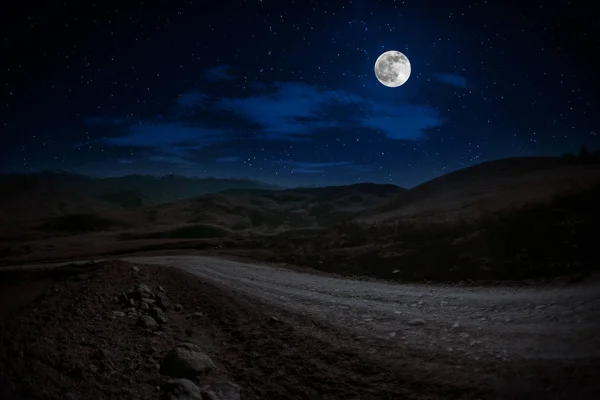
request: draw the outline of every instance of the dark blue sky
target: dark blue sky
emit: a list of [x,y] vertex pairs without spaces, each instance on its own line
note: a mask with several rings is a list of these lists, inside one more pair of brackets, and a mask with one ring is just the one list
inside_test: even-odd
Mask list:
[[[138,173],[253,178],[285,185],[342,184],[368,181],[393,183],[409,187],[473,163],[504,157],[574,153],[584,141],[591,148],[599,148],[598,127],[598,25],[583,1],[360,1],[229,1],[109,2],[49,1],[39,10],[16,9],[2,16],[2,43],[0,109],[1,170],[22,172],[56,168],[98,176]],[[407,54],[413,69],[409,82],[398,88],[386,88],[375,79],[373,66],[380,53],[394,49]]]

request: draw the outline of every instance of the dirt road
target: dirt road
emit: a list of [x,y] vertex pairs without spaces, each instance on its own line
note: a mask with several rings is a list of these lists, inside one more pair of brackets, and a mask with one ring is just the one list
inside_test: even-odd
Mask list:
[[279,267],[264,266],[202,256],[126,257],[129,262],[170,266],[186,270],[207,281],[242,292],[267,303],[329,322],[360,336],[400,342],[416,350],[422,349],[476,359],[491,359],[510,362],[525,358],[534,359],[576,360],[600,357],[600,283],[591,283],[563,288],[470,288],[451,286],[413,284],[395,284],[372,281],[359,281],[302,273]]

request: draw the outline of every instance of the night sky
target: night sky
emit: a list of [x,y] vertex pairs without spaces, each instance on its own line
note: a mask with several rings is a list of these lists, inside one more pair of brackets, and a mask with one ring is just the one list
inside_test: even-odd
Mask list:
[[[47,1],[39,8],[24,4],[1,12],[0,103],[0,171],[5,172],[29,172],[58,169],[102,177],[136,173],[251,178],[288,186],[346,184],[361,182],[393,183],[407,188],[460,168],[492,159],[517,156],[560,155],[565,152],[577,152],[584,141],[592,149],[599,148],[599,41],[597,15],[586,8],[587,1],[464,1],[450,0],[378,1],[374,0],[304,1],[261,0],[233,1]],[[407,84],[393,89],[379,84],[372,70],[378,55],[387,50],[399,50],[409,57],[413,70]]]

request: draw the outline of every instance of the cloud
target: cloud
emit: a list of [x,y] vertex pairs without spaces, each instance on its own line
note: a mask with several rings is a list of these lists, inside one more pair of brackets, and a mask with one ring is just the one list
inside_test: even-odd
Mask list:
[[215,82],[220,81],[226,81],[235,79],[235,77],[229,73],[231,68],[229,65],[220,65],[205,71],[205,77],[207,80]]
[[306,136],[316,129],[336,127],[336,121],[327,120],[320,114],[321,106],[324,101],[323,94],[319,90],[312,86],[300,83],[278,83],[274,91],[244,98],[225,98],[218,101],[216,106],[221,110],[232,112],[260,125],[262,129],[259,133],[259,138],[266,139],[279,139],[295,141],[306,140]]
[[103,116],[95,116],[91,117],[84,118],[83,122],[86,126],[105,125],[114,125],[112,126],[126,124],[128,119],[122,118]]
[[216,130],[193,126],[188,126],[181,123],[172,122],[170,123],[138,123],[129,127],[128,132],[124,135],[105,138],[104,142],[113,146],[135,148],[143,148],[151,151],[150,160],[183,165],[193,165],[194,151],[203,149],[214,144],[227,142],[229,138],[226,133],[221,130]]
[[400,106],[378,106],[373,114],[365,117],[361,122],[362,126],[374,129],[380,131],[387,137],[391,139],[399,139],[416,141],[425,138],[425,130],[442,125],[443,121],[438,112],[434,109],[427,106],[402,105]]
[[318,168],[346,167],[354,165],[354,162],[350,161],[323,162],[314,162],[292,161],[281,161],[280,164],[288,165],[299,168],[311,169]]
[[208,145],[224,141],[224,136],[222,131],[218,130],[205,129],[200,127],[190,126],[180,123],[175,122],[159,123],[141,123],[130,126],[128,134],[121,136],[111,137],[104,139],[108,143],[116,146],[133,147],[151,147],[162,148],[163,146],[184,145],[190,148],[202,148]]
[[182,166],[194,166],[199,164],[186,158],[176,156],[162,155],[156,155],[154,156],[150,156],[149,159],[150,161],[167,163]]
[[442,73],[436,73],[433,77],[443,83],[458,87],[465,88],[466,88],[467,84],[467,82],[465,78],[459,75],[454,74]]
[[222,98],[215,103],[215,108],[221,111],[236,114],[259,126],[256,138],[264,140],[282,140],[295,142],[310,141],[315,133],[323,130],[361,127],[378,131],[390,139],[419,140],[425,136],[425,130],[442,124],[442,120],[437,111],[430,106],[405,104],[396,105],[376,102],[345,91],[323,90],[319,87],[302,83],[285,82],[276,84],[269,92],[262,92],[243,98]]
[[216,159],[216,162],[221,163],[229,163],[236,162],[240,160],[240,157],[232,156],[229,156],[225,157],[220,157]]
[[209,96],[201,92],[195,91],[184,93],[179,96],[176,101],[177,105],[181,107],[189,108],[196,107],[203,105],[207,101],[209,100]]
[[287,161],[281,161],[277,164],[284,165],[290,167],[290,171],[294,173],[310,174],[319,173],[324,173],[328,169],[351,169],[355,170],[362,167],[357,165],[352,161],[319,162],[294,161],[291,160]]

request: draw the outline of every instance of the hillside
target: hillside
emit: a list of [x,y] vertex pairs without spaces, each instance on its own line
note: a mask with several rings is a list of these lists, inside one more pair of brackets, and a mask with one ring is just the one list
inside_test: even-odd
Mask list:
[[246,190],[238,189],[167,204],[159,205],[130,213],[130,216],[136,215],[138,220],[137,228],[147,226],[149,230],[162,226],[188,224],[218,227],[231,231],[240,231],[264,234],[271,234],[295,228],[303,228],[326,227],[350,220],[368,208],[382,204],[404,190],[393,185],[360,184],[358,185],[291,189],[276,191],[250,189]]
[[94,178],[62,171],[46,171],[36,174],[20,174],[0,175],[0,192],[10,194],[18,180],[29,181],[34,180],[67,190],[79,196],[92,197],[104,203],[108,203],[120,208],[131,209],[172,202],[233,189],[238,190],[276,190],[282,188],[258,181],[242,179],[193,178],[175,175],[169,175],[158,177],[143,175],[132,175],[119,177],[99,178]]
[[474,220],[489,214],[511,210],[527,204],[537,204],[547,202],[559,195],[573,193],[600,183],[600,164],[580,165],[571,163],[561,158],[539,157],[505,159],[487,162],[453,172],[422,184],[399,195],[385,204],[361,216],[360,222],[379,223],[401,221],[409,221],[413,223],[432,223]]
[[109,211],[112,207],[108,204],[92,197],[61,187],[36,175],[0,175],[0,193],[0,222],[5,224],[28,221],[39,221],[43,219],[83,213],[96,213]]

